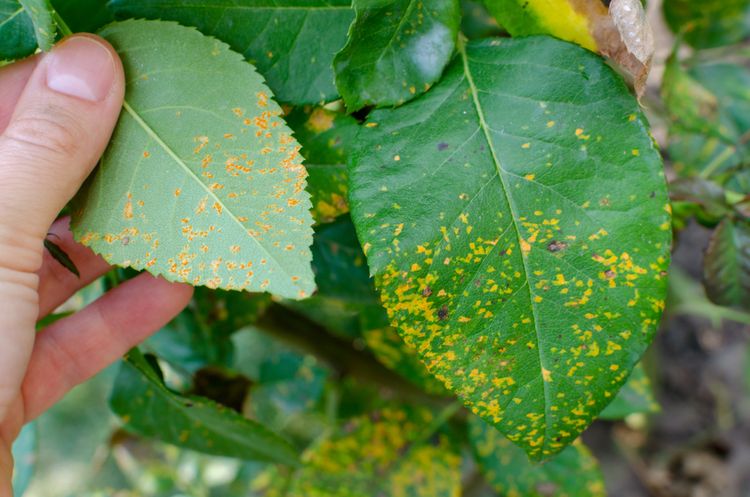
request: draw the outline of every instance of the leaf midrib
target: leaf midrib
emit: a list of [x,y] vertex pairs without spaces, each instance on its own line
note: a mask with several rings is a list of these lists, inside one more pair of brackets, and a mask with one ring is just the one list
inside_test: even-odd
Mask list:
[[0,28],[12,21],[15,18],[23,12],[24,12],[25,9],[22,5],[19,9],[14,12],[7,18],[4,21],[0,22]]
[[[490,129],[485,119],[483,110],[478,97],[478,91],[469,68],[468,57],[466,51],[465,41],[461,37],[457,44],[463,65],[464,73],[472,95],[472,100],[479,120],[479,124],[487,143],[511,213],[511,223],[514,228],[524,270],[524,274],[527,282],[526,286],[529,294],[529,300],[532,311],[539,362],[541,368],[546,370],[541,345],[541,339],[536,306],[534,302],[534,297],[529,280],[530,271],[527,265],[526,257],[520,249],[522,237],[517,222],[518,217],[512,196],[508,193],[510,189],[504,176],[506,172],[500,162],[490,133]],[[547,423],[547,412],[549,408],[549,393],[546,380],[542,371],[540,371],[544,396],[544,415],[543,419],[545,428],[541,444],[544,448],[548,437],[549,429]]]
[[[255,242],[256,244],[267,257],[274,262],[281,271],[288,276],[292,276],[276,258],[257,238],[253,236],[219,197],[204,184],[167,143],[163,141],[153,128],[134,110],[126,99],[123,103],[123,108],[136,122],[179,166],[183,168],[188,175],[212,198],[216,201],[235,223],[241,228],[242,232]],[[301,288],[297,283],[292,282],[294,287]]]

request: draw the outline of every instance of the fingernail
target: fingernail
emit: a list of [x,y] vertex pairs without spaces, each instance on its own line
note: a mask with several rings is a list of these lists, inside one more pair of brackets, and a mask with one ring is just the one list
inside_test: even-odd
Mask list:
[[114,82],[115,74],[115,65],[110,51],[103,45],[96,40],[85,36],[77,36],[64,41],[53,49],[47,57],[51,59],[48,64],[47,75],[47,86],[56,92],[94,102],[102,101],[109,93]]

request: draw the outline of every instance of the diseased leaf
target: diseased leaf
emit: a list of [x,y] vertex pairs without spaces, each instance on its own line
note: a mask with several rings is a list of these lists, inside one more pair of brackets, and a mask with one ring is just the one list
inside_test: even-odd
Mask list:
[[346,159],[358,129],[357,121],[350,116],[318,107],[304,107],[293,110],[285,119],[294,132],[296,138],[302,146],[301,152],[305,160],[305,167],[309,173],[307,189],[310,193],[313,206],[313,216],[318,223],[331,222],[337,217],[348,212],[348,175],[346,169]]
[[670,216],[661,159],[649,135],[647,122],[620,79],[600,58],[570,44],[546,37],[471,42],[451,65],[443,79],[428,94],[397,109],[374,111],[360,132],[350,165],[352,214],[387,311],[407,343],[419,351],[429,370],[460,396],[471,409],[537,458],[554,454],[577,437],[611,399],[654,336],[664,303],[671,236]]
[[703,274],[706,293],[710,300],[716,304],[745,310],[750,306],[750,226],[745,220],[736,220],[728,217],[721,221],[713,233],[704,257]]
[[[299,153],[299,146],[280,117],[281,111],[253,67],[219,41],[206,37],[195,30],[169,22],[136,20],[108,25],[101,33],[118,50],[128,78],[124,108],[110,144],[98,169],[75,200],[72,226],[77,239],[112,263],[149,271],[173,281],[236,290],[265,291],[289,298],[302,298],[311,294],[315,284],[310,266],[312,237],[309,195],[304,191],[306,174]],[[169,47],[170,57],[162,56],[162,47]]]
[[346,45],[335,57],[336,84],[349,111],[355,111],[369,105],[380,107],[399,105],[426,91],[439,78],[453,53],[460,21],[459,0],[354,0],[353,5],[357,16],[349,31],[349,38]]
[[552,2],[545,0],[483,0],[494,17],[514,36],[522,36],[538,34],[548,34],[577,44],[611,58],[633,77],[635,87],[639,97],[643,94],[654,51],[653,35],[640,0],[613,0],[609,3],[598,0],[563,0]]
[[658,412],[660,408],[654,397],[650,381],[642,365],[639,363],[634,369],[627,381],[620,390],[614,399],[602,412],[598,417],[602,419],[615,420],[622,419],[632,414],[641,413],[653,413]]
[[663,9],[666,21],[673,32],[682,34],[685,40],[696,48],[709,48],[736,43],[750,35],[750,0],[664,0]]
[[115,381],[110,402],[112,410],[121,417],[128,430],[175,445],[210,454],[244,459],[276,462],[291,465],[297,465],[297,457],[294,450],[287,442],[257,423],[243,417],[233,410],[221,406],[206,398],[180,395],[168,389],[164,384],[159,371],[137,349],[130,352]]
[[185,25],[195,26],[205,34],[218,37],[254,63],[279,101],[296,104],[318,103],[335,99],[338,94],[334,84],[332,61],[334,56],[346,43],[347,31],[354,16],[349,0],[213,0],[209,2],[202,0],[112,0],[110,6],[119,18],[142,17],[177,21]]
[[56,31],[51,16],[50,8],[45,0],[0,0],[0,60],[12,60],[19,59],[32,54],[39,47],[47,51],[53,43]]
[[550,460],[540,464],[531,463],[525,453],[505,439],[499,432],[476,417],[472,416],[469,421],[470,440],[476,457],[489,484],[501,495],[520,497],[605,497],[606,493],[602,476],[597,462],[584,445],[578,440]]
[[427,409],[404,409],[390,407],[350,421],[334,434],[311,447],[302,457],[306,464],[286,482],[277,476],[262,475],[253,485],[256,492],[266,487],[261,494],[269,497],[277,495],[270,486],[286,485],[285,497],[343,497],[376,496],[453,497],[460,493],[460,458],[449,438],[440,432],[429,440],[433,414]]

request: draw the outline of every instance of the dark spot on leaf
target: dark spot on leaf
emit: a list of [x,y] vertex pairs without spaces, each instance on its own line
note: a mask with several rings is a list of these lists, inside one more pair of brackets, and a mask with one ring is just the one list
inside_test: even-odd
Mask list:
[[656,194],[656,192],[654,191],[652,191],[649,196],[650,198],[654,198]]
[[128,237],[123,237],[121,240],[122,245],[127,246],[129,244],[130,240],[130,238]]
[[423,289],[422,294],[424,297],[428,297],[432,295],[432,291],[431,287],[427,286]]
[[558,252],[563,250],[567,248],[568,245],[565,242],[553,240],[547,246],[548,251],[553,252]]
[[450,147],[449,146],[448,144],[444,142],[441,142],[437,144],[437,147],[438,151],[443,151]]
[[447,319],[448,317],[448,310],[447,306],[442,306],[438,311],[438,316],[439,320],[443,321]]
[[616,275],[616,273],[615,272],[611,270],[608,270],[604,272],[604,276],[608,279],[611,279],[615,277]]

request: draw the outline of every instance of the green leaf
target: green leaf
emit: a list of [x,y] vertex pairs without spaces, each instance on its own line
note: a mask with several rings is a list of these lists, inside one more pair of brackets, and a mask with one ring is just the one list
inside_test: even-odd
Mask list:
[[611,58],[634,79],[634,84],[639,97],[645,90],[645,85],[654,51],[654,41],[652,32],[643,8],[639,0],[614,0],[605,2],[600,0],[557,0],[553,2],[546,0],[483,0],[489,11],[507,31],[515,37],[539,34],[548,34],[576,44]]
[[52,0],[52,4],[57,12],[62,17],[73,32],[95,32],[110,22],[114,21],[114,17],[111,11],[107,8],[108,0]]
[[44,51],[50,50],[54,43],[57,32],[57,27],[53,18],[52,6],[48,0],[18,0],[31,20],[34,30],[35,37],[39,48]]
[[750,226],[747,221],[724,218],[713,233],[704,257],[703,274],[706,293],[710,300],[716,304],[744,310],[750,306]]
[[210,2],[203,0],[112,0],[110,5],[118,17],[143,17],[177,21],[183,24],[196,27],[204,33],[221,39],[254,63],[280,101],[301,104],[333,100],[337,97],[332,66],[333,57],[346,42],[347,30],[354,16],[349,0],[214,0]]
[[313,216],[318,223],[331,222],[337,217],[348,212],[348,175],[346,169],[347,157],[358,130],[357,121],[350,116],[318,107],[303,107],[294,109],[285,119],[302,147],[301,152],[305,160],[305,166],[309,174],[307,191],[310,192],[313,206]]
[[[306,174],[299,155],[299,147],[280,117],[281,111],[253,67],[221,43],[194,30],[169,22],[136,20],[108,25],[101,33],[116,48],[123,62],[128,82],[124,108],[110,144],[98,169],[75,200],[73,223],[75,237],[111,263],[149,271],[173,281],[236,290],[265,291],[289,298],[304,298],[315,288],[310,267],[312,235],[309,196],[304,190]],[[168,46],[169,58],[163,55]]]
[[[726,54],[712,54],[707,58],[696,57],[680,63],[674,61],[668,65],[662,91],[671,116],[669,153],[676,171],[683,177],[699,176],[712,179],[721,184],[726,184],[746,193],[750,193],[750,177],[740,168],[750,155],[750,96],[747,91],[750,81],[750,70],[743,65],[750,59],[750,51],[732,49]],[[687,102],[692,100],[692,106],[686,106]],[[715,109],[709,111],[711,105],[715,105]],[[700,122],[705,115],[705,122]]]
[[366,259],[359,244],[354,227],[348,216],[343,216],[332,223],[317,228],[313,248],[313,266],[319,291],[311,299],[287,304],[339,335],[354,340],[364,341],[379,362],[430,393],[445,394],[445,389],[426,369],[413,348],[407,345],[390,325],[386,310],[382,307],[366,264]]
[[380,107],[399,105],[428,90],[433,83],[439,79],[454,50],[460,22],[460,8],[457,0],[354,0],[356,18],[349,31],[349,38],[346,45],[335,57],[336,84],[349,110],[355,111],[369,105]]
[[449,67],[443,80],[424,96],[397,109],[374,111],[359,134],[350,165],[352,214],[387,311],[407,343],[419,351],[429,370],[460,396],[471,409],[537,458],[557,453],[578,436],[611,399],[654,336],[664,304],[671,235],[670,216],[661,159],[648,132],[648,123],[622,81],[600,58],[573,45],[546,36],[513,40],[491,40],[469,44]]
[[659,406],[654,397],[650,381],[642,365],[639,363],[633,370],[628,380],[611,403],[602,412],[598,417],[602,419],[615,420],[622,419],[632,414],[641,413],[654,413],[659,411]]
[[287,442],[257,423],[243,417],[234,411],[219,405],[205,398],[179,395],[167,388],[161,379],[161,375],[136,348],[128,354],[115,381],[110,402],[113,411],[122,418],[128,430],[172,444],[210,454],[253,460],[269,461],[292,465],[297,465],[297,457],[294,450]]
[[672,31],[676,33],[681,33],[686,41],[696,48],[708,48],[737,43],[750,35],[750,0],[705,0],[697,2],[693,0],[664,0],[663,7],[665,18]]
[[[295,418],[312,410],[323,397],[325,384],[329,374],[313,356],[302,356],[294,351],[276,347],[260,361],[258,383],[251,391],[251,407],[255,418],[265,425],[280,430],[286,428]],[[301,424],[310,424],[309,419],[303,420]]]
[[[447,435],[437,434],[431,440],[423,438],[425,434],[430,435],[431,424],[434,420],[432,413],[425,409],[404,409],[389,407],[362,417],[351,420],[331,437],[322,440],[310,448],[303,456],[306,465],[292,476],[284,495],[289,497],[427,496],[434,497],[453,497],[460,493],[460,457]],[[270,478],[266,474],[255,483],[256,490],[264,485],[281,483],[278,478]],[[277,495],[270,491],[263,495]]]
[[312,248],[313,256],[313,265],[318,291],[311,298],[296,302],[288,302],[284,304],[304,314],[309,318],[343,337],[355,339],[361,337],[361,317],[372,313],[383,312],[372,284],[364,255],[357,239],[356,233],[348,216],[344,216],[335,222],[317,227]]
[[505,439],[499,432],[476,417],[471,417],[469,423],[470,438],[474,453],[489,484],[501,495],[524,497],[605,497],[606,493],[602,476],[597,462],[584,445],[579,440],[550,460],[540,464],[531,463],[525,453]]
[[663,101],[673,121],[684,130],[716,136],[721,138],[723,133],[719,124],[716,120],[718,103],[716,96],[708,90],[691,76],[681,64],[678,54],[679,45],[677,45],[667,61],[661,89]]
[[200,369],[209,365],[218,366],[231,366],[234,351],[230,337],[218,333],[214,334],[211,329],[204,325],[194,310],[188,309],[179,314],[175,319],[147,340],[142,347],[145,351],[150,352],[167,361],[184,373],[192,374]]
[[46,50],[50,48],[54,40],[55,27],[48,4],[43,0],[0,0],[0,60],[15,60],[33,54],[37,48],[41,47]]
[[506,34],[502,27],[498,24],[495,18],[491,16],[484,5],[478,0],[461,0],[461,33],[465,35],[468,39],[479,39]]
[[416,350],[406,344],[398,334],[397,330],[389,326],[363,329],[363,337],[368,348],[375,356],[379,362],[429,393],[437,395],[447,395],[445,387],[427,371],[425,365],[420,361]]
[[75,264],[63,249],[49,239],[44,239],[44,247],[56,261],[76,276],[80,278],[80,274]]

